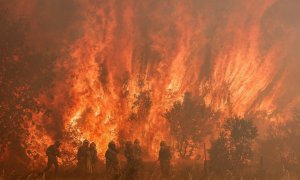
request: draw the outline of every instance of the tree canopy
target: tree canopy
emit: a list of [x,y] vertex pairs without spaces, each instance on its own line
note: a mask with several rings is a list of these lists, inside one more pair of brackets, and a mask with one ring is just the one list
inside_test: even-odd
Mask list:
[[237,117],[233,117],[235,118],[228,119],[224,124],[221,131],[219,136],[216,140],[212,142],[212,146],[210,150],[209,149],[211,167],[214,172],[218,174],[222,174],[228,171],[235,173],[239,170],[243,169],[251,160],[253,154],[252,145],[253,140],[257,137],[257,129],[251,120]]
[[205,104],[203,97],[197,96],[192,96],[192,94],[187,91],[184,95],[183,101],[176,101],[173,105],[171,109],[166,111],[165,116],[170,125],[171,133],[177,140],[177,144],[176,148],[182,158],[190,158],[193,154],[193,152],[197,145],[202,142],[203,138],[210,134],[213,124],[212,120],[217,119],[217,114],[210,107]]

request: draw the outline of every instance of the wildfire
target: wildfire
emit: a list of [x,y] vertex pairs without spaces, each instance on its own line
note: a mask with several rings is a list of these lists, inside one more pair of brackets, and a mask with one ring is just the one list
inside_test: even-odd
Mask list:
[[[279,111],[278,99],[286,95],[284,91],[288,74],[285,59],[289,54],[288,45],[293,41],[292,29],[288,29],[282,33],[292,34],[283,38],[265,38],[267,31],[263,27],[268,11],[276,2],[268,0],[254,2],[246,1],[235,2],[230,6],[228,2],[217,3],[191,0],[187,1],[174,0],[160,1],[156,0],[138,1],[131,0],[127,1],[117,0],[109,1],[97,0],[93,1],[83,0],[76,5],[80,8],[79,19],[73,26],[81,28],[76,30],[78,38],[60,49],[61,55],[55,59],[55,78],[53,87],[49,91],[39,95],[39,101],[51,110],[51,115],[47,116],[46,111],[34,114],[35,124],[27,124],[26,129],[30,129],[30,134],[24,136],[23,142],[28,155],[32,160],[42,162],[44,157],[34,157],[38,154],[42,155],[47,145],[56,139],[60,139],[68,157],[74,156],[75,150],[81,140],[87,139],[96,143],[100,159],[104,155],[108,142],[115,139],[120,145],[126,140],[139,139],[150,159],[156,158],[160,140],[164,139],[175,144],[175,140],[170,134],[170,127],[163,115],[167,109],[171,108],[175,101],[182,101],[185,92],[190,92],[195,96],[200,96],[204,98],[205,104],[221,114],[221,120],[234,115],[245,116],[259,112],[267,112],[269,120],[283,120],[288,118],[285,113],[289,111],[299,103],[299,98]],[[30,9],[38,8],[38,1],[32,0]],[[46,130],[48,124],[56,129]],[[213,137],[213,133],[204,138],[208,140]],[[46,94],[51,94],[53,98],[48,98]],[[36,25],[32,25],[34,31]]]

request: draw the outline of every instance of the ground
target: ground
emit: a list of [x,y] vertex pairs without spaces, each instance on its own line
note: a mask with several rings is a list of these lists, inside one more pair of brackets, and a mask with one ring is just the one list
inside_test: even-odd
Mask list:
[[[97,179],[104,179],[105,175],[105,166],[102,160],[97,168],[97,173],[92,177],[85,176],[81,178],[76,172],[75,167],[60,167],[60,171],[58,175],[54,174],[53,170],[45,174],[41,173],[39,170],[35,171],[23,171],[18,170],[18,171],[10,169],[11,170],[4,170],[0,176],[0,180],[13,179],[24,179],[29,180],[33,179],[40,180],[46,179],[61,180],[68,179],[66,180]],[[203,175],[203,166],[200,161],[190,161],[181,161],[176,163],[172,165],[171,177],[168,179],[180,180],[191,179],[202,179]],[[149,162],[144,162],[144,166],[141,172],[141,179],[146,180],[157,180],[162,179],[159,166],[159,162],[147,161]],[[124,167],[125,162],[121,162],[121,166]]]
[[[209,170],[207,176],[204,176],[203,165],[202,161],[186,160],[181,160],[172,164],[171,176],[168,180],[231,180],[242,180],[240,179],[249,180],[295,180],[299,179],[300,175],[299,171],[297,172],[290,170],[283,170],[285,171],[277,170],[271,170],[274,168],[266,168],[269,170],[263,171],[255,166],[246,168],[245,170],[239,172],[241,177],[234,176],[229,172],[225,174],[217,176],[212,173]],[[15,167],[5,168],[5,164],[0,164],[0,180],[43,180],[105,180],[106,175],[104,162],[100,162],[97,168],[97,173],[94,177],[84,176],[80,176],[76,173],[75,166],[69,167],[64,167],[60,166],[60,171],[58,175],[54,174],[53,170],[45,174],[41,173],[40,174],[41,170],[30,171]],[[138,180],[161,180],[163,179],[160,172],[159,162],[148,161],[144,163],[144,167],[141,173],[141,178]],[[122,162],[122,167],[124,167],[125,162]],[[119,179],[123,180],[124,176]]]

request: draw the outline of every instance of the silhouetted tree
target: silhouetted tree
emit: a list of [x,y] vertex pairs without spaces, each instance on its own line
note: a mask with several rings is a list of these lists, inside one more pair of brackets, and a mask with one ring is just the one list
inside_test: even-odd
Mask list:
[[296,173],[300,178],[299,172],[300,168],[300,141],[299,143],[300,135],[300,115],[299,111],[296,111],[293,116],[288,120],[284,122],[273,122],[269,127],[267,137],[262,143],[261,146],[260,151],[263,155],[267,164],[266,166],[272,166],[272,170],[278,173],[277,175],[284,175],[285,171],[292,173]]
[[219,138],[212,143],[212,147],[209,151],[210,155],[210,161],[211,169],[216,173],[220,175],[224,174],[226,171],[230,171],[233,173],[237,173],[237,171],[241,171],[251,160],[252,156],[252,141],[256,138],[257,134],[257,128],[253,124],[251,120],[236,117],[226,121],[224,125],[222,130],[221,130]]
[[139,93],[135,94],[134,93],[135,100],[133,103],[132,108],[132,112],[130,115],[129,119],[132,120],[136,120],[140,121],[141,120],[145,120],[148,116],[152,105],[152,101],[150,96],[151,90],[144,88],[145,86],[143,78],[138,81]]
[[230,154],[227,142],[226,137],[224,133],[221,133],[219,138],[213,142],[212,141],[212,146],[210,150],[209,149],[210,159],[210,165],[213,171],[218,174],[222,174],[227,170],[228,170],[231,165],[230,162]]
[[175,102],[170,110],[167,110],[164,116],[170,124],[171,132],[173,136],[177,139],[177,145],[176,147],[179,153],[182,158],[188,158],[193,154],[194,150],[197,146],[201,142],[203,137],[207,136],[211,132],[212,128],[212,120],[217,118],[217,113],[213,112],[211,108],[206,105],[202,97],[198,96],[193,97],[191,93],[187,92],[184,96],[183,102],[177,101]]

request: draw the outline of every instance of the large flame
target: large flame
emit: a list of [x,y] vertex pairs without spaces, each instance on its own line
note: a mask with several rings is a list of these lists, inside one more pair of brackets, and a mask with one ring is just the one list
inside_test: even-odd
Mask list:
[[[60,49],[61,55],[55,59],[55,82],[53,88],[43,94],[39,95],[39,102],[46,105],[51,111],[49,116],[44,113],[33,114],[36,124],[28,124],[29,134],[25,136],[23,141],[27,150],[34,149],[36,154],[42,154],[46,146],[58,137],[64,142],[63,147],[70,153],[74,153],[76,147],[81,140],[87,139],[96,143],[99,150],[99,157],[103,157],[108,142],[114,140],[121,144],[125,140],[138,138],[148,153],[150,158],[155,158],[160,140],[165,139],[171,141],[169,126],[163,115],[172,105],[176,100],[182,100],[184,93],[188,91],[195,95],[204,97],[205,103],[216,111],[222,112],[223,118],[234,115],[245,116],[258,112],[266,112],[269,120],[282,120],[287,118],[292,108],[299,103],[299,93],[283,107],[280,101],[290,91],[285,91],[287,83],[286,79],[290,76],[287,70],[289,66],[293,66],[289,48],[292,45],[295,31],[292,27],[283,27],[269,18],[273,8],[277,2],[272,0],[254,1],[220,1],[172,0],[161,1],[155,0],[140,1],[130,0],[105,0],[86,0],[75,3],[80,12],[77,20],[68,27],[76,33],[76,40],[66,44]],[[25,13],[19,8],[15,12],[14,16],[21,14],[30,17],[34,17],[34,9],[39,8],[39,1],[32,0],[27,5],[29,10]],[[283,36],[273,37],[273,29],[279,29]],[[32,21],[32,31],[37,32],[38,22]],[[32,151],[27,152],[29,157],[34,159]],[[48,125],[54,128],[50,130],[44,127]],[[26,1],[20,1],[18,7]],[[67,36],[62,41],[68,42]]]

